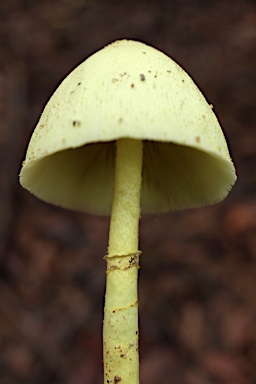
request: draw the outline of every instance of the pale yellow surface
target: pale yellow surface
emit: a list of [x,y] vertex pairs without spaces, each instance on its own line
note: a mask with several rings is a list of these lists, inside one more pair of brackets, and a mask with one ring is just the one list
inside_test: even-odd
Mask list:
[[110,214],[113,194],[115,147],[114,140],[121,138],[131,138],[144,140],[143,182],[141,200],[142,212],[156,212],[193,207],[217,202],[225,197],[236,179],[234,167],[230,158],[225,139],[213,110],[192,80],[181,67],[160,51],[137,41],[121,40],[113,43],[92,55],[67,76],[53,95],[46,106],[31,139],[20,178],[22,185],[43,200],[66,207],[93,213]]
[[114,377],[120,377],[122,384],[139,384],[138,324],[138,300],[137,285],[139,258],[138,245],[138,229],[140,214],[140,197],[142,164],[143,146],[142,141],[129,139],[117,140],[115,184],[115,190],[111,217],[108,254],[105,258],[107,265],[103,336],[104,383],[114,383]]
[[121,139],[117,141],[116,162],[115,173],[114,196],[111,215],[108,254],[110,256],[129,254],[138,251],[138,224],[140,216],[140,201],[141,183],[142,171],[143,145],[142,141],[130,139]]

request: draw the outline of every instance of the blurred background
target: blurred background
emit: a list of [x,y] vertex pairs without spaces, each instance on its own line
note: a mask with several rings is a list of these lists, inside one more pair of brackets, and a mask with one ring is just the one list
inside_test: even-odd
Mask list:
[[142,251],[139,288],[140,304],[140,328],[141,384],[256,384],[256,171],[256,110],[255,105],[256,65],[256,5],[254,0],[215,1],[211,0],[106,1],[80,0],[1,0],[0,5],[0,358],[0,384],[58,384],[102,384],[102,344],[101,340],[105,278],[105,263],[102,259],[107,249],[109,219],[71,212],[48,205],[38,200],[19,186],[18,175],[30,136],[46,101],[63,78],[84,59],[113,40],[124,38],[138,39],[163,51],[180,64],[192,77],[214,108],[227,138],[238,173],[238,181],[226,200],[218,205],[182,212],[143,217],[141,221],[140,246]]

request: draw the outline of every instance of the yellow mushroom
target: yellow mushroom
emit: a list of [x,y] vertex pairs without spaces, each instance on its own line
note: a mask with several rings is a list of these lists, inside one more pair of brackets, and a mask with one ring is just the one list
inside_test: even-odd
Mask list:
[[120,40],[109,45],[92,55],[68,75],[49,100],[33,133],[20,174],[21,185],[43,200],[63,207],[96,214],[111,214],[108,255],[104,257],[107,262],[107,280],[103,336],[104,350],[104,383],[139,384],[137,276],[139,264],[138,233],[140,213],[166,212],[170,210],[190,208],[218,202],[225,198],[237,178],[224,136],[212,108],[192,80],[181,67],[163,53],[138,41]]

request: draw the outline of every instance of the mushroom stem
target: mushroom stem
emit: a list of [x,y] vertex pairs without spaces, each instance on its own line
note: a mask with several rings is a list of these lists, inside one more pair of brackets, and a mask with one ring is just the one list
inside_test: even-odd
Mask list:
[[140,213],[140,196],[142,177],[143,144],[141,140],[125,139],[119,139],[116,143],[116,163],[114,195],[110,226],[108,255],[104,257],[107,261],[105,306],[104,313],[103,342],[104,370],[104,384],[115,384],[119,382],[123,384],[139,384],[138,321],[138,294],[137,285],[139,264],[138,237],[138,232]]

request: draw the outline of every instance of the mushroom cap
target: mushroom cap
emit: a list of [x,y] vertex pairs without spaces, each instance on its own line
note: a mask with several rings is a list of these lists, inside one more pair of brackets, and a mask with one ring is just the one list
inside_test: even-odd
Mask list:
[[163,53],[138,41],[120,40],[112,43],[89,57],[66,77],[48,101],[31,138],[20,174],[21,185],[43,200],[64,207],[96,214],[109,214],[111,210],[114,184],[115,154],[115,141],[121,138],[142,139],[144,143],[141,201],[142,213],[152,213],[196,207],[215,203],[225,198],[236,179],[235,171],[222,130],[212,109],[188,74],[176,63]]

